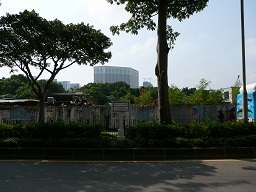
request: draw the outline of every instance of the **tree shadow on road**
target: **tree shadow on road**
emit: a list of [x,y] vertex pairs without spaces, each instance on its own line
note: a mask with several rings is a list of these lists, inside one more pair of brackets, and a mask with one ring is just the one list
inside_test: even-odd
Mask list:
[[[215,189],[218,187],[233,186],[248,183],[246,182],[237,180],[233,182],[224,182],[220,183],[216,181],[210,181],[210,177],[214,177],[217,168],[203,162],[154,162],[142,163],[139,162],[135,163],[122,163],[118,165],[115,163],[101,163],[95,164],[91,169],[83,171],[83,174],[89,176],[89,181],[85,183],[83,190],[87,192],[100,191],[141,191],[146,192],[150,191],[154,192],[159,191],[163,192],[180,191],[198,192],[203,190],[208,187]],[[193,181],[195,177],[202,178],[200,181]],[[89,184],[93,181],[94,188]],[[208,181],[206,183],[204,179]]]
[[[9,184],[13,183],[13,187],[20,188],[24,191],[34,191],[35,189],[28,185],[32,184],[36,184],[36,191],[49,191],[53,192],[57,191],[74,192],[113,192],[117,191],[142,192],[164,192],[181,191],[198,192],[203,191],[207,187],[213,190],[219,187],[230,186],[238,186],[242,184],[246,184],[246,181],[237,180],[229,182],[214,180],[218,168],[214,165],[203,162],[183,162],[66,162],[32,163],[23,163],[22,168],[20,163],[16,164],[17,169],[13,166],[13,173],[9,172],[10,176],[2,177],[1,186],[8,184],[4,180],[9,180]],[[1,167],[2,171],[8,172],[8,170]],[[12,191],[10,187],[9,185],[9,191]]]

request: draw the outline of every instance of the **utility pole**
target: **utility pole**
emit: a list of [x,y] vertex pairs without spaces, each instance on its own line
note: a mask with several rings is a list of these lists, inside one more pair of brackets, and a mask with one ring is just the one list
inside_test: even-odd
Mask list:
[[243,100],[243,115],[244,123],[247,123],[248,121],[248,101],[247,97],[246,82],[246,75],[245,58],[245,43],[244,26],[244,0],[240,0],[241,2],[241,30],[242,48],[242,65],[243,83],[243,94],[242,92]]

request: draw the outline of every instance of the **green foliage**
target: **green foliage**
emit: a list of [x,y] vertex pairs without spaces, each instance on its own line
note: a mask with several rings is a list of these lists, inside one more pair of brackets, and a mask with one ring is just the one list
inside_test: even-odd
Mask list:
[[129,139],[139,138],[140,137],[145,139],[146,140],[160,140],[171,135],[172,135],[172,130],[168,127],[171,126],[166,124],[150,123],[140,123],[127,129],[126,136]]
[[189,96],[195,92],[196,88],[192,88],[184,87],[184,89],[183,87],[181,91],[185,94],[185,96]]
[[141,91],[141,95],[135,99],[134,105],[139,106],[152,106],[154,101],[153,96],[152,98],[152,93],[151,88],[142,88],[145,90]]
[[[132,14],[131,18],[125,23],[123,23],[118,26],[111,26],[111,30],[113,34],[118,34],[122,31],[128,32],[137,35],[140,29],[145,28],[148,30],[155,30],[157,26],[153,16],[160,14],[159,11],[160,3],[156,0],[149,1],[147,0],[142,1],[126,0],[106,0],[112,4],[112,3],[116,2],[118,5],[125,4],[125,10]],[[181,21],[188,18],[196,12],[203,10],[207,5],[208,0],[203,0],[191,2],[192,1],[176,0],[170,2],[164,1],[160,1],[166,8],[166,19],[172,18],[177,19]],[[174,44],[174,42],[179,33],[173,31],[172,26],[166,26],[167,36],[167,40],[171,43],[169,44]]]
[[[34,11],[25,10],[25,11],[18,14],[10,14],[8,13],[0,18],[0,67],[5,66],[9,67],[13,72],[19,69],[26,75],[28,82],[32,90],[40,101],[39,122],[44,122],[45,118],[44,113],[45,108],[44,101],[51,83],[60,71],[69,67],[74,64],[82,65],[83,64],[92,66],[99,63],[104,64],[111,58],[111,52],[105,52],[112,44],[109,38],[103,34],[100,30],[96,30],[88,24],[86,26],[84,23],[76,24],[64,24],[58,20],[49,21],[41,17]],[[42,75],[46,73],[49,75],[49,79],[45,83],[41,84],[38,81]],[[36,74],[32,74],[31,68],[37,68]]]
[[143,88],[144,90],[137,88],[130,88],[130,87],[127,83],[123,82],[117,82],[115,83],[90,83],[82,87],[81,90],[91,98],[95,100],[96,100],[98,105],[103,105],[109,102],[116,101],[130,101],[131,104],[135,106],[152,106],[155,104],[158,97],[158,91],[156,87],[149,87]]
[[12,125],[0,124],[0,138],[6,138],[13,137],[14,135],[14,130]]
[[187,95],[185,103],[188,104],[222,104],[223,102],[223,95],[221,91],[217,90],[208,89],[206,88],[210,88],[210,83],[212,82],[205,80],[207,79],[202,78],[197,86],[197,89],[194,89],[193,92],[188,95]]
[[0,124],[0,138],[4,139],[7,138],[26,138],[43,139],[47,139],[70,138],[99,138],[101,137],[101,133],[104,129],[102,125],[96,124],[86,124],[70,123],[66,123],[62,121],[55,121],[57,122],[37,123],[25,125],[20,124],[20,123],[8,125],[4,124]]
[[132,140],[137,147],[150,147],[148,146],[154,147],[158,147],[163,145],[163,143],[169,143],[166,141],[173,141],[173,137],[174,139],[177,134],[177,131],[171,126],[173,125],[154,123],[140,123],[136,125],[131,127],[129,127],[126,131],[126,138]]
[[25,84],[22,86],[18,87],[16,91],[14,96],[13,97],[17,99],[37,99],[37,97],[29,85],[30,84]]
[[111,142],[109,138],[104,137],[100,139],[90,138],[70,138],[50,139],[43,139],[23,138],[14,138],[0,139],[0,146],[3,147],[63,147],[61,148],[69,147],[88,148],[100,148],[109,147]]
[[[20,74],[18,75],[13,75],[9,78],[4,78],[0,80],[0,90],[2,97],[6,97],[6,98],[10,97],[16,99],[38,99],[28,82],[28,80],[24,75]],[[65,92],[65,90],[62,85],[56,82],[51,82],[49,86],[48,94],[61,93]],[[37,81],[42,87],[46,85],[46,80],[39,80]]]
[[202,78],[199,82],[199,84],[197,86],[198,89],[205,90],[208,88],[211,82],[212,81],[207,81],[206,79]]
[[105,84],[99,83],[90,83],[81,88],[82,91],[90,97],[95,100],[96,100],[98,105],[103,105],[109,102],[114,101],[122,100],[125,98],[129,99],[127,95],[131,93],[130,90],[131,90],[129,85],[127,83],[123,82],[117,82],[115,83],[103,83]]
[[185,97],[186,97],[185,93],[176,86],[175,85],[171,85],[171,87],[169,89],[169,103],[172,104],[185,104]]
[[0,79],[0,92],[3,98],[7,96],[15,98],[17,89],[26,85],[27,81],[27,79],[22,75],[13,75],[9,78],[4,78]]
[[123,101],[130,101],[130,104],[133,105],[137,105],[137,97],[136,96],[131,94],[131,92],[128,92],[127,94],[119,98],[121,99],[118,100]]
[[[97,104],[102,105],[108,102],[119,100],[122,101],[130,101],[131,104],[135,106],[153,106],[157,104],[158,96],[158,87],[151,87],[135,88],[137,89],[130,88],[128,84],[124,82],[117,82],[115,83],[103,83],[105,84],[97,83],[90,83],[81,88],[81,90],[92,98],[97,101]],[[193,105],[198,104],[223,104],[223,99],[221,91],[199,89],[186,87],[180,90],[176,85],[172,85],[169,89],[168,95],[170,104],[189,104]]]
[[0,124],[0,146],[8,146],[13,147],[17,146],[36,147],[105,147],[109,145],[111,138],[103,134],[101,134],[104,129],[102,125],[94,124],[95,125],[72,123],[66,123],[62,121],[58,121],[56,122],[38,123],[26,125],[18,124],[20,123],[10,125]]
[[154,123],[142,123],[131,127],[126,130],[126,138],[132,141],[136,147],[212,147],[237,146],[241,147],[246,146],[256,147],[256,123],[251,123],[245,124],[241,122],[222,123],[216,122],[206,122],[201,124],[194,124],[180,125],[173,123],[170,125]]
[[18,123],[9,125],[4,124],[0,124],[0,138],[4,139],[9,138],[22,138],[26,137],[26,130],[25,126],[20,123]]
[[19,143],[20,139],[18,138],[7,138],[5,139],[0,139],[0,146],[5,147],[14,147],[19,146]]
[[237,100],[236,102],[237,95],[241,92],[239,91],[240,87],[232,87],[232,103],[235,104],[236,104]]
[[93,125],[73,123],[65,123],[61,121],[51,123],[23,125],[19,123],[10,125],[0,124],[0,146],[5,147],[16,147],[20,146],[31,147],[103,147],[101,148],[110,147],[126,148],[129,147],[154,147],[169,148],[180,147],[184,148],[197,147],[256,147],[256,123],[230,122],[231,123],[209,122],[205,122],[201,124],[193,124],[179,125],[174,122],[171,124],[147,123],[140,123],[126,129],[126,138],[123,140],[117,140],[117,136],[104,131],[103,125]]
[[101,136],[109,138],[116,139],[118,134],[115,134],[107,132],[101,132]]
[[100,138],[101,136],[101,131],[103,130],[103,126],[95,124],[91,125],[87,124],[69,123],[65,123],[62,121],[59,121],[55,122],[39,123],[28,125],[27,124],[28,135],[26,136],[30,138],[47,139],[69,138]]
[[[61,84],[57,82],[51,82],[49,86],[49,89],[47,93],[49,95],[53,95],[55,93],[64,93],[65,91],[65,90],[62,85],[63,84]],[[38,80],[38,82],[41,87],[45,87],[47,83],[47,81],[45,80]]]
[[204,79],[199,83],[198,88],[199,89],[193,88],[190,89],[186,87],[180,90],[177,86],[173,85],[169,88],[169,100],[170,104],[187,104],[191,105],[206,104],[222,104],[223,102],[223,95],[221,91],[217,90],[206,90],[210,83]]
[[218,91],[213,90],[209,90],[211,91],[209,92],[207,97],[206,104],[222,104],[223,102],[223,93],[221,91],[217,90]]
[[187,138],[203,138],[208,136],[208,125],[205,123],[200,124],[194,123],[192,123],[189,127],[189,134],[188,132]]

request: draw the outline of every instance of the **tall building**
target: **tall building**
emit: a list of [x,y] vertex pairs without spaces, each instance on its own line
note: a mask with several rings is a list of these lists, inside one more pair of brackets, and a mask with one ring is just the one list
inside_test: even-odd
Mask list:
[[74,89],[75,90],[80,88],[80,84],[78,83],[70,83],[70,89]]
[[136,70],[132,68],[128,67],[124,67],[106,66],[95,66],[94,69],[94,83],[114,83],[120,81],[126,82],[126,83],[130,85],[131,88],[138,88],[139,86],[139,72]]
[[58,83],[62,84],[62,85],[65,90],[69,90],[70,88],[70,81],[59,81]]

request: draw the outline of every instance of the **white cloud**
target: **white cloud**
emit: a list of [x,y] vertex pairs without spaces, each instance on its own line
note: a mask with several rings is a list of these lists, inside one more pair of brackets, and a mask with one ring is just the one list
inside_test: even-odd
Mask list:
[[152,49],[154,52],[156,49],[156,37],[149,37],[146,42],[141,43],[137,43],[132,46],[130,50],[131,53],[135,55],[138,55],[145,56],[152,53]]
[[106,25],[117,25],[128,20],[130,16],[130,14],[126,12],[123,5],[116,6],[118,5],[114,4],[111,4],[109,3],[105,0],[76,0],[75,2],[78,6],[76,7],[81,7],[85,13],[97,20],[102,24]]
[[16,14],[25,10],[25,9],[32,10],[33,8],[33,1],[31,0],[16,1],[12,1],[12,2],[9,0],[2,0],[1,3],[1,7],[0,11],[1,15],[3,15],[6,13],[3,14],[3,9],[6,12],[13,14]]

